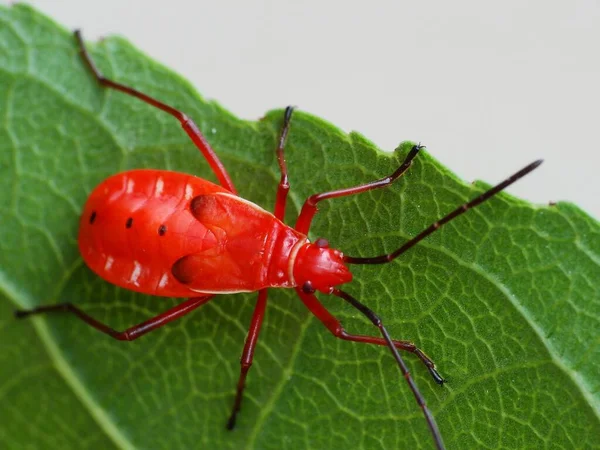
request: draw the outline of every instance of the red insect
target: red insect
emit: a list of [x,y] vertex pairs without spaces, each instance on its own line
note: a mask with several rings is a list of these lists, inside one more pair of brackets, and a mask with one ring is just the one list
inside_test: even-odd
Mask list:
[[[89,267],[105,280],[124,288],[152,295],[187,298],[180,305],[120,333],[97,321],[70,303],[65,303],[16,312],[17,317],[56,311],[68,311],[95,328],[118,340],[133,340],[188,313],[209,301],[216,294],[258,291],[258,298],[241,358],[241,372],[231,415],[226,428],[233,428],[241,404],[246,376],[251,365],[267,302],[267,287],[294,288],[302,301],[335,337],[345,340],[388,346],[424,414],[437,448],[445,448],[436,423],[398,351],[402,350],[415,354],[425,365],[436,382],[440,384],[444,382],[431,359],[409,341],[392,340],[376,313],[336,286],[352,281],[348,264],[380,264],[390,262],[446,223],[485,201],[537,167],[542,161],[536,161],[478,197],[463,205],[433,224],[392,253],[368,258],[346,256],[329,246],[325,238],[310,242],[307,235],[319,201],[353,195],[390,185],[407,171],[422,146],[414,146],[398,169],[390,176],[359,186],[317,194],[307,198],[294,228],[284,224],[283,219],[289,186],[284,154],[284,145],[290,126],[292,107],[286,109],[277,152],[281,175],[273,214],[238,196],[230,176],[197,127],[185,114],[136,90],[105,78],[95,66],[84,46],[80,33],[75,34],[84,61],[101,85],[132,95],[174,116],[205,157],[219,180],[220,186],[187,174],[158,170],[133,170],[117,174],[103,181],[91,194],[84,208],[80,223],[79,246],[83,258]],[[381,337],[348,334],[336,318],[328,312],[315,295],[316,291],[341,298],[365,315],[379,329]]]

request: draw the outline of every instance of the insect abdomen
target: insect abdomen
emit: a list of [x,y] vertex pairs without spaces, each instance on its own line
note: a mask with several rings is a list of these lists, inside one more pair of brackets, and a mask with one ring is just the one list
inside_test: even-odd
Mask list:
[[188,297],[194,295],[188,288],[180,284],[171,274],[171,266],[183,255],[203,251],[217,244],[215,236],[202,224],[193,217],[187,206],[193,197],[224,190],[218,186],[200,178],[167,171],[147,170],[136,170],[118,174],[106,179],[93,191],[85,205],[80,225],[79,245],[82,256],[91,269],[109,282],[129,289],[154,295]]

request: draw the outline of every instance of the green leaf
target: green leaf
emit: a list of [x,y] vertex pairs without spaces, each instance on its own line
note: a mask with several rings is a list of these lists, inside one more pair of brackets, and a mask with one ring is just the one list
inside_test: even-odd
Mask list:
[[[87,195],[104,177],[129,168],[150,167],[182,171],[215,180],[204,160],[173,118],[121,93],[100,88],[82,64],[72,34],[26,6],[0,7],[0,205],[0,447],[11,449],[153,448],[297,449],[302,448],[355,449],[433,448],[432,440],[422,416],[387,349],[335,340],[290,291],[273,290],[236,431],[224,430],[239,371],[238,363],[256,295],[220,296],[196,312],[133,343],[115,342],[67,314],[16,321],[12,310],[69,300],[100,320],[120,330],[174,306],[175,300],[140,295],[108,285],[83,265],[76,246],[78,217]],[[599,448],[600,424],[600,225],[572,204],[537,207],[503,194],[451,223],[388,266],[353,266],[355,280],[346,289],[377,311],[395,338],[413,340],[434,359],[449,383],[437,387],[417,358],[406,354],[406,360],[439,425],[448,448]],[[189,83],[143,55],[121,38],[111,38],[89,47],[103,73],[186,111],[197,123],[224,162],[243,196],[271,210],[279,174],[274,150],[283,111],[274,111],[258,122],[245,122],[198,96]],[[349,255],[375,255],[395,248],[458,205],[482,192],[484,184],[465,185],[425,152],[402,179],[389,189],[326,202],[317,216],[312,237],[323,236]],[[412,144],[404,143],[395,154],[380,153],[364,136],[344,133],[320,119],[298,112],[294,117],[286,152],[292,187],[287,218],[292,223],[307,195],[380,178],[395,169]],[[378,334],[366,320],[335,297],[321,298],[351,332]]]

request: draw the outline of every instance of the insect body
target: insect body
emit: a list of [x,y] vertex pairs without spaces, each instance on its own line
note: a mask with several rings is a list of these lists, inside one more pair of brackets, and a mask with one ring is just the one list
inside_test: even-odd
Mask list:
[[84,208],[80,224],[79,245],[82,256],[91,269],[109,282],[125,288],[154,295],[174,297],[188,297],[197,295],[256,291],[269,287],[295,287],[293,269],[297,254],[308,244],[306,236],[285,225],[269,212],[221,187],[203,179],[174,172],[154,170],[134,170],[115,175],[102,182],[91,194]]
[[[438,384],[444,382],[431,359],[410,341],[392,340],[379,317],[370,309],[338,286],[352,281],[349,264],[381,264],[390,262],[446,223],[485,201],[537,167],[542,161],[534,162],[476,198],[452,211],[391,253],[372,257],[352,257],[330,247],[324,238],[311,243],[307,236],[319,201],[352,195],[388,186],[406,173],[422,146],[414,146],[398,169],[387,177],[358,186],[313,195],[306,200],[294,228],[284,225],[283,219],[289,185],[283,147],[291,124],[292,108],[286,109],[277,152],[281,175],[273,214],[238,196],[234,185],[226,170],[196,126],[185,114],[145,94],[103,77],[87,53],[80,34],[75,32],[83,59],[100,84],[136,97],[174,116],[205,157],[218,178],[220,186],[190,175],[160,170],[133,170],[115,175],[105,180],[93,191],[85,205],[80,224],[79,247],[83,258],[89,267],[107,281],[125,288],[153,295],[186,298],[180,304],[161,314],[124,331],[117,331],[98,321],[68,302],[16,312],[17,317],[56,311],[69,311],[88,324],[116,339],[133,340],[201,306],[217,294],[258,291],[258,298],[241,358],[241,370],[232,411],[226,427],[233,428],[242,400],[246,377],[252,362],[266,307],[268,287],[294,288],[300,299],[334,336],[340,339],[388,347],[422,410],[437,448],[445,448],[435,421],[398,351],[407,351],[418,357]],[[316,291],[341,298],[366,316],[380,332],[381,337],[350,334],[315,296]]]

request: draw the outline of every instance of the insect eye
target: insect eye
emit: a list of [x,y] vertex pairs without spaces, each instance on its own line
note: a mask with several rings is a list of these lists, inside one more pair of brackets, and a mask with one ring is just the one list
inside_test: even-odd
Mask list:
[[314,244],[319,248],[328,248],[329,246],[329,244],[327,240],[323,238],[318,238],[315,242]]
[[163,224],[159,226],[158,233],[161,236],[165,235],[167,229],[166,225]]
[[307,281],[303,284],[302,289],[302,290],[304,293],[311,294],[315,292],[315,290],[310,281]]

